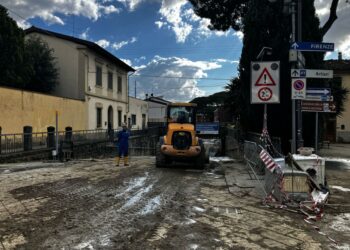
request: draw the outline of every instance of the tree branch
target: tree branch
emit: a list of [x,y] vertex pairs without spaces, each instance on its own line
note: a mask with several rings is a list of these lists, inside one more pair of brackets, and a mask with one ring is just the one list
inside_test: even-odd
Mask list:
[[337,18],[337,13],[336,15],[337,9],[337,5],[338,7],[339,0],[332,0],[332,3],[330,9],[330,13],[329,18],[322,28],[320,29],[322,37],[326,36],[325,35],[331,27]]

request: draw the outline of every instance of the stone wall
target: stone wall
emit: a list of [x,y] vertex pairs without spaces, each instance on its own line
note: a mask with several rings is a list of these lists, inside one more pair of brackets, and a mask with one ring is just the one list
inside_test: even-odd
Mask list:
[[[69,158],[72,159],[95,158],[113,157],[117,155],[117,149],[114,142],[110,142],[106,140],[96,140],[88,142],[89,141],[78,143],[72,143],[72,152]],[[130,137],[129,142],[129,156],[141,156],[143,155],[148,156],[155,154],[155,149],[156,145],[159,140],[158,134],[155,134],[156,130],[154,130],[149,133],[134,136]],[[0,154],[0,163],[6,163],[19,162],[41,160],[53,160],[52,152],[53,148],[49,149],[45,149],[29,151],[3,155]],[[61,160],[65,160],[63,155],[61,152],[58,158]],[[69,151],[67,147],[68,143],[65,142],[64,151]],[[60,148],[62,148],[62,141],[60,144]]]

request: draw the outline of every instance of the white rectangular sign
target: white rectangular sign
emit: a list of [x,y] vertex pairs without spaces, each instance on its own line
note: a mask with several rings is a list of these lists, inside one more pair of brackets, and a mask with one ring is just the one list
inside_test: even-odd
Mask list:
[[306,78],[333,78],[333,70],[323,70],[305,69],[291,69],[291,77],[294,78],[301,78],[299,77]]
[[251,62],[251,104],[258,104],[279,103],[280,101],[280,61],[272,61],[270,62]]

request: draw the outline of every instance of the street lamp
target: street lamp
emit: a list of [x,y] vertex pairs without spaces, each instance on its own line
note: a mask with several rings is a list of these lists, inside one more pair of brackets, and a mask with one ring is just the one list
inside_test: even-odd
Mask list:
[[266,55],[272,55],[272,48],[270,47],[263,47],[256,58],[258,60],[262,61],[265,54],[266,52]]

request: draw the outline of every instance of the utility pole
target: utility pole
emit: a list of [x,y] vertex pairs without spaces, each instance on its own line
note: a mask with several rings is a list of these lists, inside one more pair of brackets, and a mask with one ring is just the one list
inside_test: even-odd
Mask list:
[[[297,128],[297,146],[298,148],[303,147],[303,143],[302,132],[303,131],[302,126],[302,105],[301,100],[299,100],[297,101],[298,105],[297,110],[298,115],[297,120],[298,121]],[[301,42],[302,40],[302,0],[298,0],[298,10],[297,17],[298,15],[297,24],[298,30],[297,28],[298,34],[297,32],[298,36],[297,38],[298,42]],[[302,69],[304,68],[304,65],[301,64],[299,68]],[[300,53],[302,52],[297,52]],[[299,62],[298,65],[299,67]]]
[[135,87],[134,92],[135,90],[134,96],[136,99],[136,79],[135,82]]
[[[296,100],[293,99],[292,102],[292,145],[291,152],[294,153],[296,152]],[[291,8],[292,24],[292,45],[296,40],[296,29],[295,25],[296,21],[296,14],[295,3],[294,0],[291,4]],[[297,68],[297,63],[294,63],[294,68]]]
[[55,145],[56,143],[55,148],[56,152],[55,156],[57,160],[58,158],[57,159],[58,155],[58,150],[59,144],[58,139],[59,141],[58,122],[58,111],[56,111],[55,114],[56,135],[56,141]]

